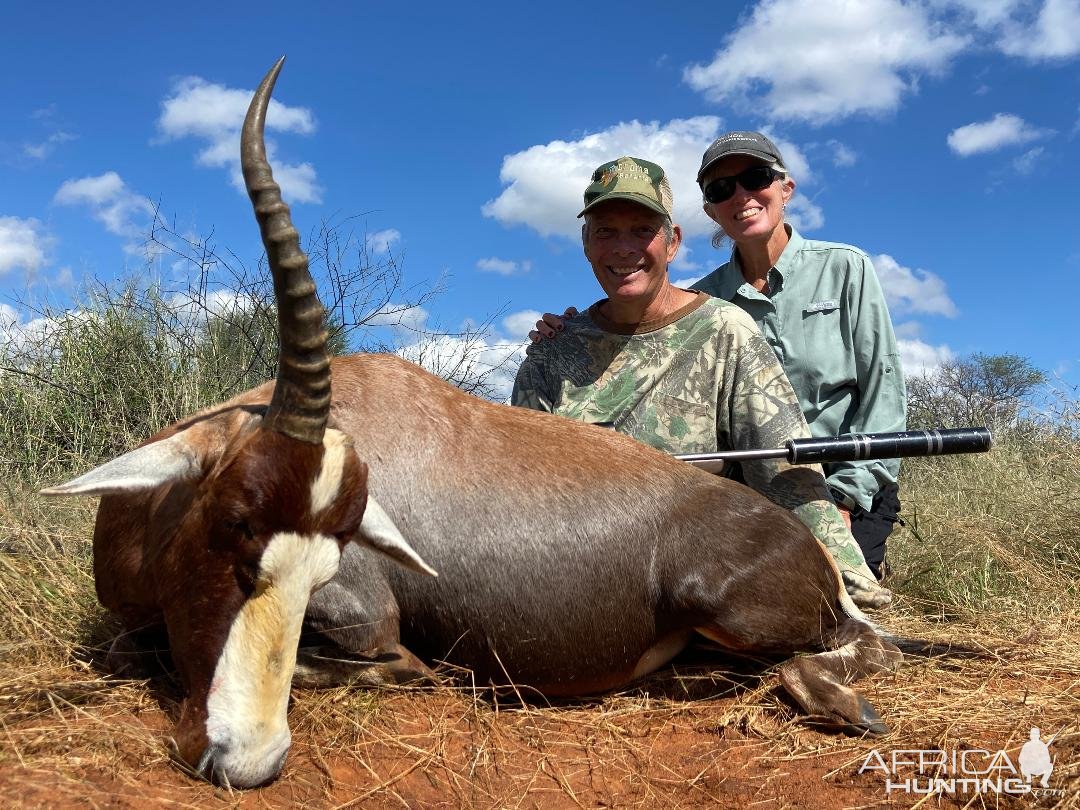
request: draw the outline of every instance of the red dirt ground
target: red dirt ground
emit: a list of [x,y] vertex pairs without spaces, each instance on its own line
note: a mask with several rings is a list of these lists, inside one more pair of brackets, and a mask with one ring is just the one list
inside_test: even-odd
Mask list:
[[[167,758],[165,742],[175,707],[167,698],[131,700],[131,690],[146,692],[144,684],[130,685],[121,709],[101,689],[81,705],[50,698],[51,709],[0,728],[0,795],[7,806],[119,808],[168,807],[459,808],[639,807],[808,808],[912,807],[921,797],[886,793],[882,773],[858,771],[871,749],[934,747],[930,740],[903,734],[877,741],[853,739],[813,730],[792,721],[766,681],[751,693],[682,701],[652,698],[642,690],[592,704],[506,709],[468,693],[446,689],[383,691],[360,701],[346,689],[298,694],[289,716],[295,740],[281,778],[260,790],[232,791],[193,780]],[[1049,797],[930,798],[925,807],[1066,807],[1077,800],[1075,779],[1069,779],[1068,790]],[[1020,683],[1010,672],[979,685],[984,702],[1007,704],[1047,683]],[[1015,760],[1021,741],[1014,731],[956,742],[957,746],[1008,749]],[[1059,764],[1080,762],[1080,735],[1074,734],[1054,749]],[[873,703],[888,703],[889,681],[878,681],[863,690]],[[1067,692],[1077,684],[1065,678],[1059,686]],[[1026,717],[1017,726],[1026,738]]]

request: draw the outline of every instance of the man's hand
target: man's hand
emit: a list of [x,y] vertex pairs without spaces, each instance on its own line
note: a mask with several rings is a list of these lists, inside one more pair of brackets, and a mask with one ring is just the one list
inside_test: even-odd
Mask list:
[[567,308],[561,317],[550,313],[544,313],[541,319],[536,322],[536,330],[529,331],[529,338],[534,342],[539,342],[542,338],[553,339],[557,333],[563,329],[563,319],[575,316],[579,313],[573,306]]
[[891,604],[893,595],[890,590],[878,584],[871,574],[869,578],[854,571],[842,571],[842,577],[845,588],[855,605],[861,609],[878,609],[887,607]]

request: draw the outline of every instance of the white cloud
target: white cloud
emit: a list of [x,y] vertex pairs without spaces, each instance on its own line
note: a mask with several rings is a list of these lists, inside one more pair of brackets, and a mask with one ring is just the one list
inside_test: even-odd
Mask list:
[[921,339],[923,332],[923,326],[920,322],[914,321],[908,321],[904,322],[894,322],[894,330],[895,336],[899,339],[908,339],[912,340]]
[[58,116],[58,106],[54,103],[50,103],[44,107],[36,109],[30,113],[30,117],[35,120],[43,122],[47,124],[54,122]]
[[93,206],[105,205],[124,192],[125,186],[124,182],[116,172],[108,172],[98,176],[91,176],[78,179],[65,181],[55,195],[54,202],[61,204],[85,204]]
[[23,321],[23,314],[8,304],[0,303],[0,345],[6,344],[17,350],[25,347],[39,344],[51,329],[64,320],[87,317],[85,313],[77,310],[69,310],[57,318],[51,317],[38,317]]
[[[317,183],[316,171],[312,164],[305,162],[298,164],[290,164],[274,160],[274,151],[268,143],[267,148],[274,178],[282,190],[282,195],[286,202],[303,203],[321,203],[322,188]],[[246,192],[239,166],[239,157],[230,175],[230,179],[235,187]]]
[[559,236],[579,241],[581,222],[576,216],[582,206],[582,194],[593,170],[603,162],[624,155],[638,156],[656,162],[666,170],[673,188],[675,221],[680,224],[688,238],[711,234],[711,223],[701,210],[701,197],[695,181],[702,154],[719,133],[722,120],[713,116],[676,119],[662,125],[658,122],[642,123],[635,121],[617,124],[605,130],[587,135],[576,141],[556,141],[532,147],[504,158],[499,178],[507,188],[482,207],[483,214],[507,225],[525,225],[543,236]]
[[910,377],[925,374],[932,374],[938,370],[944,362],[953,359],[954,355],[950,348],[945,345],[934,346],[919,340],[913,340],[897,339],[898,347],[905,376]]
[[703,265],[692,260],[693,249],[684,242],[680,247],[674,260],[670,263],[669,269],[682,272],[691,272],[703,270]]
[[59,287],[70,288],[74,286],[75,280],[73,272],[69,266],[62,266],[57,272],[53,280],[53,284]]
[[0,331],[6,331],[19,322],[20,316],[18,312],[15,308],[8,304],[0,302]]
[[990,35],[993,46],[1008,55],[1020,57],[1030,62],[1066,59],[1080,54],[1080,0],[931,0],[931,5],[939,10],[960,9],[983,35]]
[[943,315],[947,317],[955,317],[958,313],[956,306],[949,296],[944,281],[938,276],[925,270],[903,267],[892,257],[886,254],[880,254],[871,258],[890,308],[898,312],[908,312]]
[[1005,23],[999,46],[1005,54],[1021,57],[1033,62],[1074,57],[1080,53],[1080,0],[1045,0],[1035,20],[1027,23],[1010,20]]
[[52,153],[58,145],[75,139],[76,136],[64,131],[57,131],[48,136],[44,141],[34,144],[24,144],[23,149],[23,154],[27,157],[37,160],[42,160]]
[[[676,119],[666,123],[620,123],[574,142],[558,140],[505,157],[499,179],[507,186],[497,198],[483,205],[483,213],[507,225],[524,224],[543,236],[561,236],[579,242],[581,222],[576,216],[582,205],[582,195],[592,171],[604,161],[626,154],[653,160],[666,170],[673,189],[674,221],[683,228],[684,245],[671,268],[684,272],[701,269],[703,265],[691,259],[685,240],[711,236],[716,226],[701,209],[701,193],[695,181],[703,152],[720,133],[721,119],[707,115],[688,119]],[[802,189],[815,183],[816,177],[802,148],[766,127],[762,131],[772,139],[783,155],[786,167]],[[821,228],[825,222],[824,211],[800,189],[787,206],[786,219],[802,232]],[[499,272],[493,265],[482,269]]]
[[45,262],[47,251],[51,245],[51,239],[43,233],[41,222],[33,218],[23,219],[11,216],[0,216],[0,277],[15,269],[21,269],[30,274],[36,273]]
[[671,283],[675,286],[681,288],[688,288],[690,287],[702,279],[707,273],[703,273],[701,274],[671,279]]
[[763,92],[764,114],[775,119],[802,120],[817,125],[859,113],[880,114],[897,109],[903,95],[914,90],[920,74],[943,72],[951,59],[967,45],[969,38],[944,31],[931,20],[924,5],[893,0],[819,0],[811,4],[802,0],[765,0],[757,4],[749,18],[727,35],[712,62],[688,66],[684,72],[684,81],[715,103],[734,103],[746,109],[755,108],[749,102]]
[[805,193],[805,187],[814,185],[816,177],[804,152],[793,142],[778,135],[768,126],[762,130],[776,145],[783,158],[785,167],[796,182],[797,188],[795,196],[787,203],[785,219],[799,231],[807,232],[822,228],[825,223],[824,211]]
[[475,392],[508,403],[517,369],[524,357],[528,331],[533,328],[541,313],[534,310],[524,310],[507,315],[501,322],[503,334],[479,327],[470,319],[464,323],[460,334],[434,333],[427,331],[428,312],[420,307],[405,307],[391,302],[369,322],[373,325],[392,327],[399,338],[406,340],[396,352],[402,357],[445,379],[468,389],[479,380],[481,389]]
[[109,232],[130,239],[138,238],[145,230],[147,221],[153,214],[153,207],[147,199],[129,189],[121,177],[114,170],[105,174],[64,181],[54,196],[53,202],[60,205],[85,206],[89,208],[92,216],[104,225]]
[[[252,91],[230,88],[209,82],[199,77],[185,77],[175,83],[171,95],[162,102],[162,111],[157,123],[158,129],[165,140],[192,137],[206,141],[207,145],[197,154],[197,162],[204,166],[228,169],[231,183],[240,190],[245,189],[239,166],[239,132],[252,96]],[[314,167],[310,163],[290,164],[275,159],[276,143],[269,138],[266,144],[275,179],[281,187],[284,198],[290,202],[320,202],[322,189],[318,186]],[[290,107],[272,99],[267,110],[266,131],[289,132],[304,135],[312,134],[316,127],[313,114],[305,107]]]
[[968,13],[977,27],[982,29],[993,28],[1000,25],[1009,19],[1014,12],[1023,4],[1024,0],[937,0],[934,4],[944,8],[953,7],[960,8]]
[[524,339],[531,330],[535,329],[535,324],[541,317],[542,313],[535,310],[524,310],[508,315],[503,319],[502,324],[505,333],[511,338],[515,338]]
[[227,289],[218,289],[199,293],[191,291],[173,294],[168,300],[174,311],[181,320],[187,322],[197,322],[205,320],[208,316],[221,317],[234,314],[253,311],[255,307],[255,300],[252,295]]
[[804,195],[797,194],[788,201],[785,220],[790,223],[799,231],[811,231],[823,227],[825,222],[824,214],[821,208]]
[[[208,82],[200,77],[192,76],[182,78],[175,82],[172,95],[162,103],[162,112],[158,122],[159,129],[168,137],[180,137],[192,135],[214,141],[224,132],[240,130],[254,91],[228,88]],[[310,134],[315,131],[313,114],[305,108],[287,106],[275,99],[271,99],[266,116],[266,129]]]
[[458,338],[454,336],[440,335],[404,347],[398,352],[402,357],[419,365],[434,374],[457,384],[483,378],[484,386],[495,401],[508,402],[510,397],[517,370],[524,358],[526,339],[511,340],[497,339],[491,342],[479,337]]
[[369,252],[378,255],[388,254],[394,244],[400,241],[401,235],[399,231],[395,229],[388,229],[369,234],[366,238],[366,245]]
[[417,305],[409,305],[397,302],[388,302],[378,311],[363,318],[364,322],[374,326],[385,326],[399,328],[409,331],[418,331],[424,328],[429,314],[427,310]]
[[1034,127],[1015,115],[998,112],[991,120],[969,124],[953,130],[947,137],[947,143],[951,150],[962,157],[995,150],[1008,146],[1023,144],[1049,136],[1053,131]]
[[792,142],[779,135],[770,127],[763,127],[762,132],[770,138],[778,148],[783,158],[784,166],[795,180],[799,184],[813,183],[816,179],[805,154],[802,149]]
[[500,259],[496,257],[480,258],[476,263],[476,267],[483,272],[489,272],[507,276],[511,276],[530,272],[532,268],[532,262],[528,260],[520,261]]
[[1024,175],[1029,174],[1033,171],[1038,161],[1042,156],[1045,151],[1043,147],[1035,147],[1014,160],[1013,165],[1017,172]]
[[841,142],[835,140],[831,140],[827,143],[833,150],[833,164],[838,167],[846,167],[854,165],[857,161],[857,155],[853,150]]

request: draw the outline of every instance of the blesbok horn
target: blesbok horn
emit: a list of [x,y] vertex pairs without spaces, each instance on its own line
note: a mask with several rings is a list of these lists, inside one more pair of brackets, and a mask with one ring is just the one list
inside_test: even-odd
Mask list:
[[308,258],[300,247],[299,234],[292,224],[289,207],[283,200],[266,157],[263,131],[271,94],[284,61],[284,55],[264,77],[250,104],[241,132],[241,164],[246,187],[254,207],[273,280],[278,313],[280,351],[275,389],[262,426],[308,443],[321,444],[329,414],[330,398],[330,368],[323,308],[308,268]]

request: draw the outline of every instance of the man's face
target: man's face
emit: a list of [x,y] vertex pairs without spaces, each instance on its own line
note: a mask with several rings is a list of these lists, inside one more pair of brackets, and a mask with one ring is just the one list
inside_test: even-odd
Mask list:
[[664,229],[664,217],[644,206],[630,201],[617,199],[606,202],[591,210],[586,216],[584,239],[585,254],[602,289],[613,302],[651,301],[667,280],[667,265],[673,260],[679,245],[680,233],[676,225],[673,239],[668,243]]

